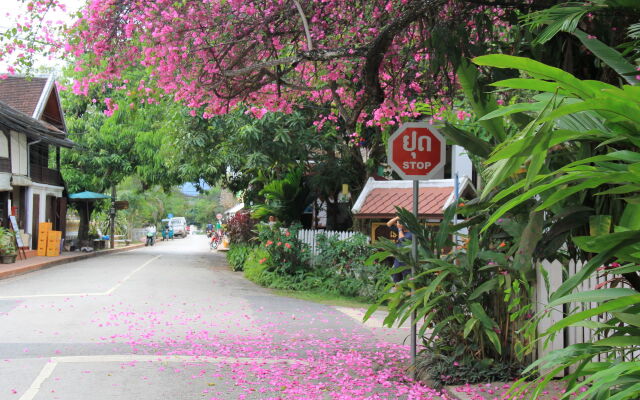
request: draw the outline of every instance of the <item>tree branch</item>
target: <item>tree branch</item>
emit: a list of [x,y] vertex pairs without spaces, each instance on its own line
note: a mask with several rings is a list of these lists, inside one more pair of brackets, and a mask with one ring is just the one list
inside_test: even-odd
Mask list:
[[368,97],[365,101],[372,101],[378,104],[382,103],[385,97],[379,78],[379,69],[386,53],[397,35],[406,29],[409,25],[425,15],[426,12],[433,8],[444,4],[446,0],[421,0],[411,2],[404,13],[398,18],[383,28],[380,33],[376,38],[369,46],[366,56],[366,61],[363,69],[364,83]]
[[307,18],[298,0],[293,0],[300,15],[304,27],[305,33],[307,40],[307,49],[308,51],[313,50],[313,45]]
[[245,75],[253,71],[280,65],[291,64],[303,61],[329,61],[344,58],[352,58],[363,57],[367,51],[366,47],[353,48],[328,49],[316,49],[308,51],[300,51],[298,55],[274,59],[260,63],[253,64],[243,68],[222,72],[223,76],[234,77]]

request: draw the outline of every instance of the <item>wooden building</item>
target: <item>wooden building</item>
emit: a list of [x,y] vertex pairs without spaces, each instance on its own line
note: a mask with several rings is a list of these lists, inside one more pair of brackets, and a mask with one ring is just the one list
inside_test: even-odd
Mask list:
[[9,77],[0,81],[0,224],[8,227],[8,215],[15,215],[20,229],[30,235],[30,245],[37,243],[38,223],[43,222],[52,222],[54,230],[64,230],[66,215],[66,203],[64,183],[60,171],[60,148],[72,148],[74,143],[67,139],[63,112],[54,79],[52,76],[46,78]]

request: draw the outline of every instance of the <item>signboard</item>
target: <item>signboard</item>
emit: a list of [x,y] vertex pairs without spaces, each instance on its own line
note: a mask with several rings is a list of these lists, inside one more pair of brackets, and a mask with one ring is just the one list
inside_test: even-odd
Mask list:
[[128,201],[124,201],[124,200],[122,201],[115,201],[114,204],[116,210],[125,210],[129,208],[129,204]]
[[395,241],[397,238],[397,233],[395,232],[383,222],[373,222],[371,228],[371,241],[374,242],[382,238],[386,238]]
[[402,179],[411,180],[425,180],[442,169],[446,162],[446,155],[445,151],[446,145],[445,140],[441,134],[433,127],[427,123],[423,122],[402,124],[389,139],[388,146],[388,157],[389,165],[400,175]]
[[[403,123],[388,140],[388,161],[393,170],[404,180],[413,180],[413,215],[418,218],[419,181],[428,179],[443,168],[446,162],[445,141],[441,134],[432,126],[425,122]],[[417,354],[417,334],[415,321],[416,317],[415,309],[411,314],[410,352],[412,364],[415,366]],[[415,276],[418,257],[417,240],[415,234],[412,239],[411,277]]]
[[216,217],[219,221],[220,220],[223,218],[223,215],[219,213],[216,215]]
[[24,246],[17,222],[16,217],[15,215],[10,215],[12,216],[9,216],[13,231],[14,231],[17,245],[19,247],[24,247]]

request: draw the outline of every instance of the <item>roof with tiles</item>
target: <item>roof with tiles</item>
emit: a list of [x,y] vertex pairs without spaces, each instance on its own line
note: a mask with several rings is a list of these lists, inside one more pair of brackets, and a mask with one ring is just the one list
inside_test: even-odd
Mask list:
[[0,79],[0,100],[11,107],[31,117],[34,113],[47,82],[47,78],[34,77],[29,80],[23,77],[10,76],[5,79]]
[[[356,218],[393,218],[396,214],[395,206],[411,210],[413,209],[413,190],[411,181],[392,181],[382,182],[369,179],[352,210]],[[419,189],[418,204],[418,212],[421,217],[442,217],[445,209],[455,200],[454,190],[454,181],[450,179],[441,180],[421,181]],[[463,178],[460,182],[459,193],[473,191],[472,186],[467,178]]]
[[[395,216],[396,212],[395,206],[412,210],[413,204],[413,189],[390,189],[376,188],[370,192],[362,207],[356,216],[359,218],[383,218]],[[445,204],[454,190],[453,186],[442,188],[423,188],[419,190],[418,211],[420,215],[427,216],[442,216]]]

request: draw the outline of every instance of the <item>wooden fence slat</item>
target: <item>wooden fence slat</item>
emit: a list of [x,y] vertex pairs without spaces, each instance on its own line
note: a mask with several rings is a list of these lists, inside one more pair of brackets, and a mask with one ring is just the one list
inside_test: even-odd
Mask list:
[[[556,291],[563,282],[563,265],[557,260],[551,262],[546,260],[539,264],[536,270],[538,283],[536,288],[537,298],[537,309],[542,310],[546,308],[548,304],[549,293],[547,291],[542,273],[542,267],[546,270],[549,282],[549,291],[552,293]],[[562,349],[565,345],[565,339],[563,333],[559,331],[546,347],[542,345],[538,346],[538,358],[542,357],[554,350]],[[561,308],[556,307],[555,309],[551,310],[545,318],[541,319],[538,325],[538,332],[541,333],[545,331],[554,324],[563,318],[563,314]]]
[[358,232],[346,231],[337,231],[315,230],[302,229],[298,231],[297,237],[301,242],[306,243],[309,247],[312,255],[318,255],[318,248],[317,239],[318,235],[322,234],[328,237],[336,237],[340,240],[347,240],[352,237],[359,233]]
[[[533,301],[537,312],[544,310],[548,303],[548,295],[541,271],[543,267],[547,271],[550,285],[550,289],[553,294],[566,278],[573,276],[582,270],[586,262],[582,261],[570,261],[566,266],[566,276],[563,276],[563,264],[556,260],[539,262],[537,266],[537,283],[534,293]],[[572,327],[565,328],[563,335],[561,331],[548,345],[545,350],[542,345],[538,347],[538,358],[548,354],[551,350],[555,350],[575,344],[592,342],[606,337],[604,333],[596,334],[596,330],[585,327]],[[583,281],[575,290],[579,292],[583,291],[596,290],[599,284],[604,284],[607,280],[607,276],[602,273],[596,272]],[[538,333],[543,332],[563,317],[563,310],[559,308],[540,321],[538,327]],[[570,303],[565,305],[564,313],[584,311],[598,306],[597,302],[587,302],[585,303]],[[609,313],[590,318],[595,322],[603,322],[612,317]],[[640,350],[628,354],[626,361],[640,360]],[[594,357],[593,361],[604,361],[609,355],[604,353]],[[626,283],[622,287],[629,287]]]

